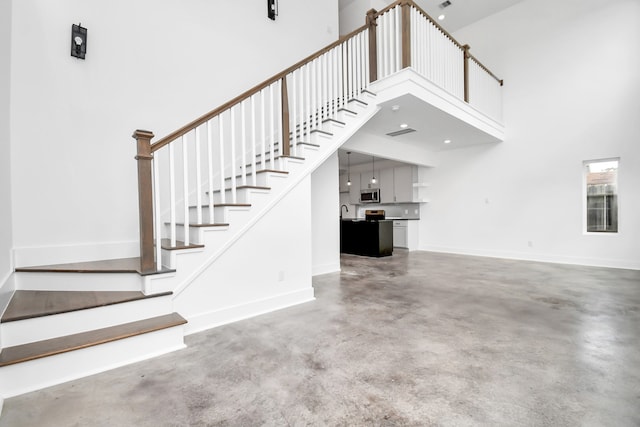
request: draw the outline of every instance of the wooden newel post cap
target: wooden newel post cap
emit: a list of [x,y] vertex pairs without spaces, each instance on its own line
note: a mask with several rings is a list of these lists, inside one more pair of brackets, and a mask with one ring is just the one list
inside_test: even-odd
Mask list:
[[369,25],[377,25],[377,13],[376,9],[372,8],[373,9],[368,10],[366,14],[366,23]]
[[133,133],[132,137],[136,139],[152,139],[154,136],[153,132],[145,130],[137,130]]
[[137,142],[137,154],[135,158],[137,160],[151,160],[153,157],[151,153],[151,145],[150,141],[154,136],[153,132],[144,130],[136,130],[132,136]]

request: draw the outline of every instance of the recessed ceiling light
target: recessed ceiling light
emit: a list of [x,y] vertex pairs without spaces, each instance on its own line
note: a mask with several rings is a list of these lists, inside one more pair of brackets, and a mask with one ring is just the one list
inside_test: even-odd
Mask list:
[[447,144],[451,143],[451,140],[449,139],[447,139],[443,141],[445,142],[443,143]]
[[402,123],[401,125],[400,123],[400,128],[404,129],[408,127],[408,124],[404,123]]
[[443,14],[442,14],[438,16],[438,20],[443,20],[445,19],[445,15]]
[[393,105],[391,108],[392,111],[398,111],[400,108],[400,106],[398,105]]

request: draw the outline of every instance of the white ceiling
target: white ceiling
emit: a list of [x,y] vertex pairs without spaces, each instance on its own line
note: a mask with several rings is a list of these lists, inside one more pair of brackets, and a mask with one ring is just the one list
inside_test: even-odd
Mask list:
[[470,24],[514,5],[523,0],[450,0],[451,5],[443,9],[439,5],[445,0],[414,0],[416,4],[429,14],[432,18],[437,19],[440,14],[445,14],[445,19],[437,22],[446,30],[451,33]]
[[[411,95],[404,95],[393,100],[381,104],[381,110],[357,132],[368,134],[387,139],[391,143],[398,141],[434,152],[461,148],[494,142],[498,142],[498,140],[470,125]],[[364,153],[357,153],[353,152],[351,156],[351,166],[371,162],[371,155]],[[416,131],[393,137],[386,134],[400,129],[403,123]],[[341,168],[346,167],[346,150],[340,150],[339,155]],[[451,140],[447,145],[444,140]],[[394,105],[399,108],[394,110]]]

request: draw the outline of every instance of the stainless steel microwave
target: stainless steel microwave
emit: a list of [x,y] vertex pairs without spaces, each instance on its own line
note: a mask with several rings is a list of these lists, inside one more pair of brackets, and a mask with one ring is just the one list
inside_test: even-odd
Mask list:
[[360,197],[360,203],[380,203],[380,190],[378,189],[363,189],[365,190],[361,190]]

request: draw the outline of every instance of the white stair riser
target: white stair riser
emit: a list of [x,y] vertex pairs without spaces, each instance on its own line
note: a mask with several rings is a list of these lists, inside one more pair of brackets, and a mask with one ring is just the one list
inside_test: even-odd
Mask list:
[[131,322],[172,313],[172,302],[171,295],[158,297],[118,304],[35,318],[3,323],[1,328],[3,346],[7,347],[64,336]]
[[16,275],[16,289],[23,290],[74,291],[140,291],[142,288],[142,283],[141,276],[136,273],[74,273],[52,272],[18,272]]
[[183,325],[86,348],[4,367],[0,369],[0,395],[6,398],[11,397],[87,376],[168,353],[185,347],[183,339],[184,330]]
[[[245,188],[243,189],[237,189],[237,198],[239,203],[246,203],[250,204],[252,202],[252,198],[257,194],[268,194],[269,190]],[[214,205],[222,203],[221,197],[221,193],[216,192],[213,199]],[[228,203],[232,198],[232,191],[229,189],[225,191],[225,203]],[[254,185],[251,181],[246,185]]]

